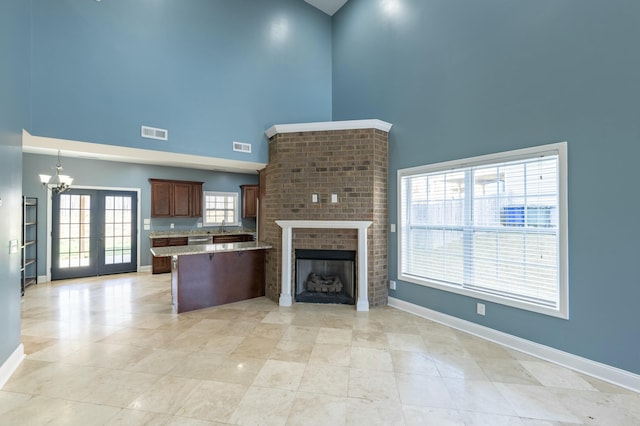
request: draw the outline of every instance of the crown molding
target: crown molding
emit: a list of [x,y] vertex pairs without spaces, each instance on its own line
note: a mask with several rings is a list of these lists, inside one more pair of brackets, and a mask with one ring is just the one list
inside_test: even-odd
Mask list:
[[377,129],[388,133],[393,125],[377,119],[368,119],[364,120],[356,120],[336,121],[288,124],[275,124],[264,132],[269,139],[277,134],[290,133],[320,131],[352,130],[357,129]]

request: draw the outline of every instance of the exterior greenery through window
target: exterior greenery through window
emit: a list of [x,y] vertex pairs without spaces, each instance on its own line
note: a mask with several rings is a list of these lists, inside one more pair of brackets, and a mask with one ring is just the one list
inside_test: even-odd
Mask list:
[[222,225],[223,221],[225,225],[234,226],[239,226],[238,219],[238,194],[233,192],[220,192],[204,191],[204,204],[203,225]]
[[566,142],[545,146],[444,163],[399,170],[399,270],[400,279],[567,319]]

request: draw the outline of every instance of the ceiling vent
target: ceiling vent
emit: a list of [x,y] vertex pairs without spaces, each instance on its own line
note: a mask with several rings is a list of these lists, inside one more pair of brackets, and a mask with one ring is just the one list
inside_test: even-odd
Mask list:
[[146,126],[141,126],[141,137],[159,140],[168,140],[168,129],[155,128]]
[[241,152],[246,153],[251,153],[251,144],[247,143],[233,141],[233,151]]

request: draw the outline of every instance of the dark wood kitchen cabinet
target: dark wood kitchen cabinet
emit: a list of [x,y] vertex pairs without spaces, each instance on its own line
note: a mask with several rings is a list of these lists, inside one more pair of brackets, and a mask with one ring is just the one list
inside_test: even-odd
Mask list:
[[[184,246],[188,244],[188,237],[172,237],[168,238],[152,238],[152,247]],[[166,273],[171,272],[171,257],[159,257],[153,256],[152,271],[153,274]]]
[[216,244],[229,243],[244,242],[253,241],[254,239],[253,235],[249,234],[228,234],[224,235],[213,235],[213,243]]
[[251,184],[253,185],[241,185],[242,193],[242,218],[256,218],[257,216],[258,205],[259,185]]
[[149,179],[151,186],[151,217],[202,217],[202,182],[184,181],[157,179]]

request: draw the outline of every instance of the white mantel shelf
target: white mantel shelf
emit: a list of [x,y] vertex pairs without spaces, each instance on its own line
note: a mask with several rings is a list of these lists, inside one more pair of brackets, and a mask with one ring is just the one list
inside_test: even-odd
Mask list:
[[274,222],[282,228],[282,258],[281,281],[281,293],[279,301],[279,306],[291,306],[293,302],[292,295],[292,240],[294,228],[307,229],[358,229],[357,271],[357,302],[356,307],[358,311],[368,311],[369,307],[368,296],[367,229],[372,223],[372,221],[352,221],[300,220],[278,220]]
[[275,134],[320,131],[351,130],[360,129],[377,129],[388,133],[393,125],[377,119],[367,119],[365,120],[352,120],[340,121],[318,122],[305,123],[285,124],[280,124],[274,125],[264,132],[268,138],[272,138]]

